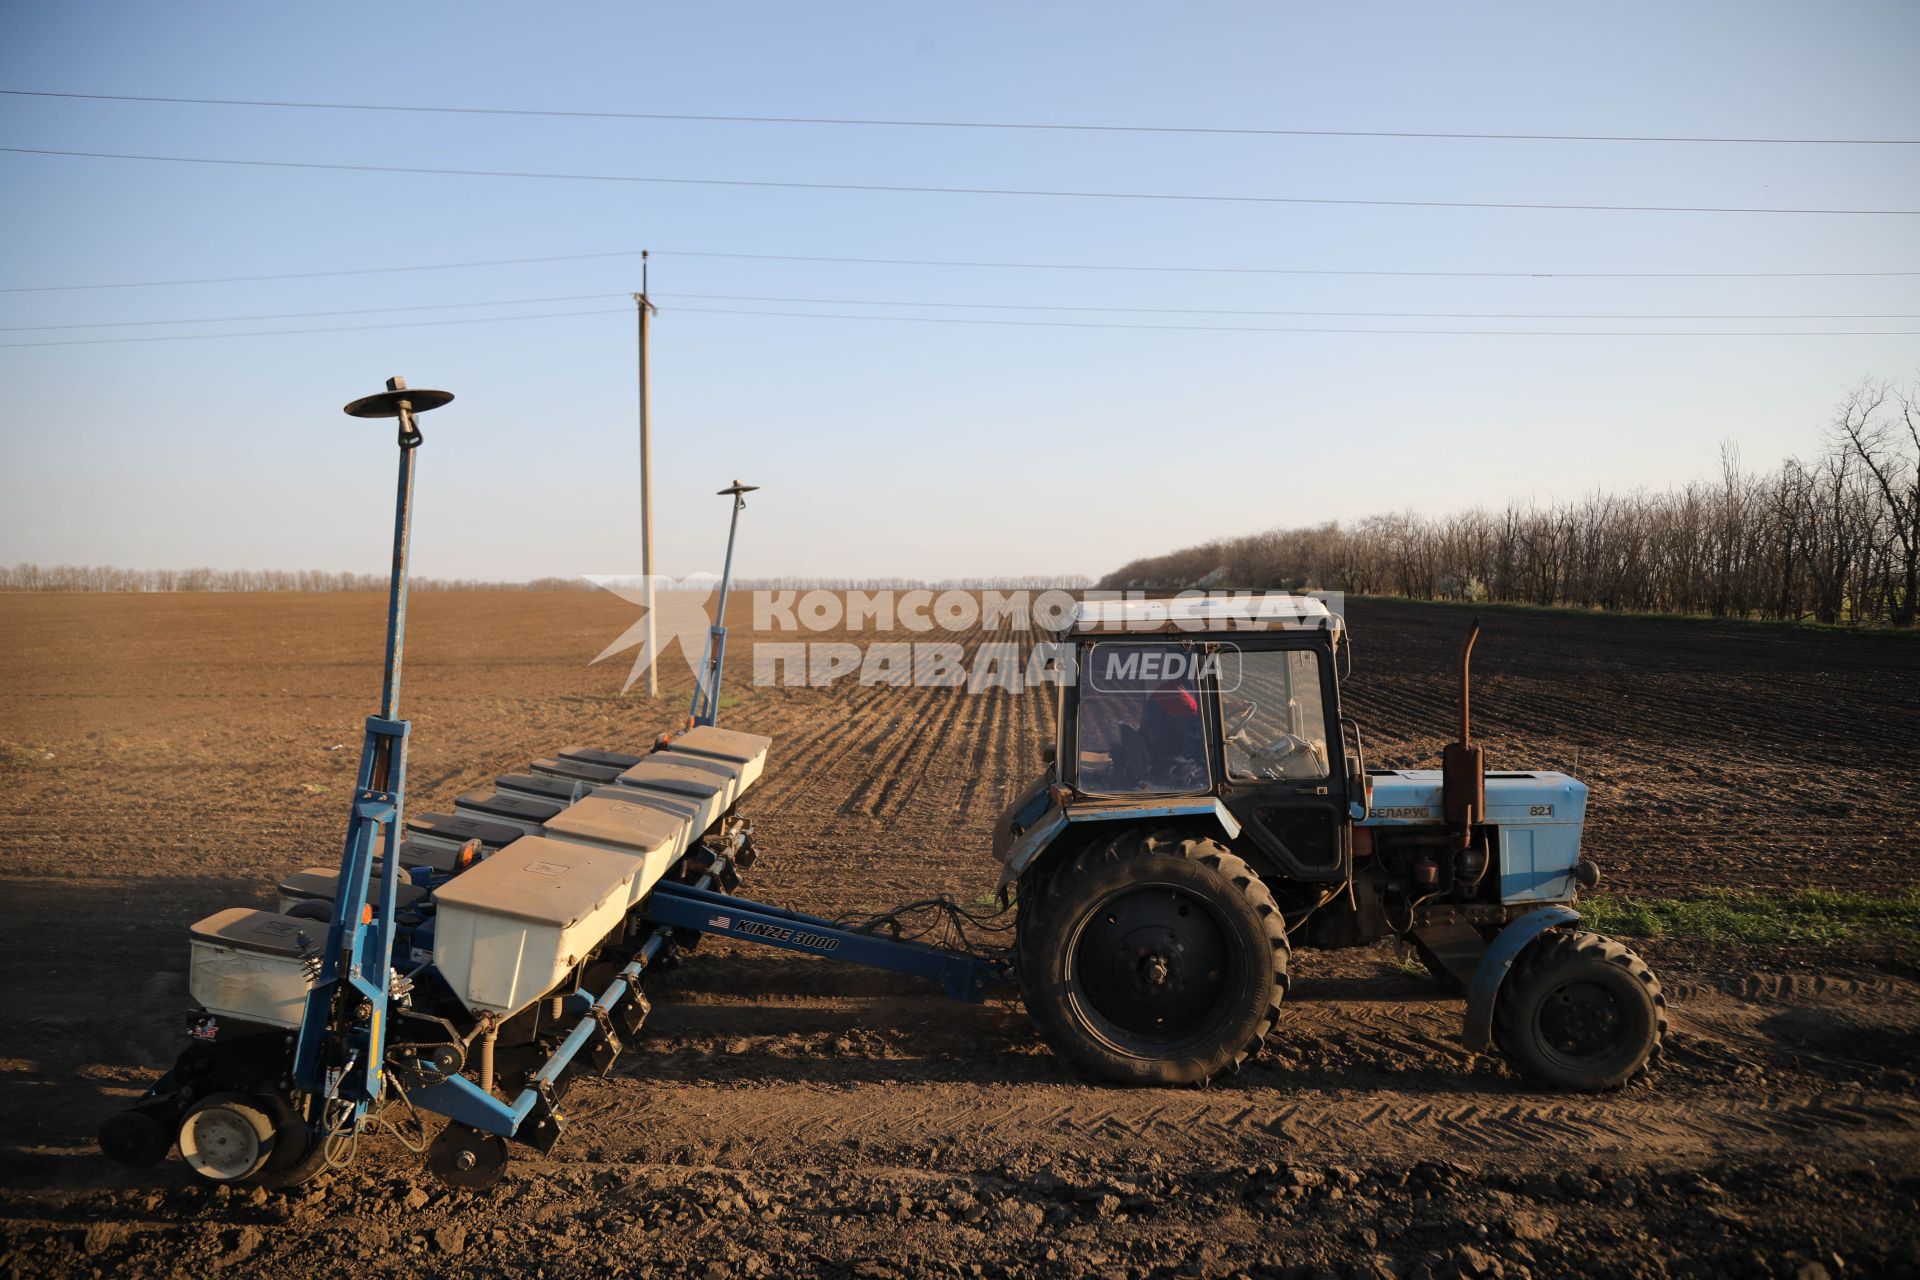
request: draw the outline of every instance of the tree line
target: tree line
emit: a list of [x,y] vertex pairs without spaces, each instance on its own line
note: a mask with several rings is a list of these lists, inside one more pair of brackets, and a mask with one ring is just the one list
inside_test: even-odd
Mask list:
[[[146,569],[21,563],[0,568],[0,591],[75,592],[336,592],[387,591],[390,582],[387,574],[345,572],[194,568],[186,569]],[[921,589],[1082,590],[1092,585],[1088,577],[1051,575],[985,577],[934,581],[904,578],[833,578],[787,577],[734,580],[734,589],[744,591],[768,589],[891,590]],[[597,584],[580,577],[546,577],[520,582],[412,577],[409,584],[413,591],[593,591]]]
[[[0,591],[77,592],[335,592],[386,591],[390,583],[388,574],[298,570],[216,569],[203,567],[180,569],[132,569],[106,566],[42,565],[24,563],[0,567]],[[579,579],[548,578],[525,582],[501,582],[413,577],[408,584],[412,591],[591,590],[592,585]]]
[[1564,503],[1511,502],[1498,511],[1478,508],[1442,517],[1399,513],[1222,539],[1131,562],[1100,580],[1103,589],[1319,589],[1431,599],[1488,601],[1734,617],[1913,626],[1920,607],[1920,389],[1867,380],[1839,403],[1811,458],[1789,458],[1770,471],[1749,470],[1733,446],[1723,445],[1718,474],[1662,493],[1597,494]]

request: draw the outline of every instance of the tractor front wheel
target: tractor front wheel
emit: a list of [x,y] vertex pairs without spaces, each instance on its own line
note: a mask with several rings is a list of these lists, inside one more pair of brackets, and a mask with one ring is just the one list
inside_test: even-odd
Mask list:
[[1621,943],[1597,934],[1552,930],[1524,949],[1499,991],[1495,1007],[1495,1039],[1522,1073],[1553,1088],[1594,1093],[1619,1087],[1643,1073],[1661,1052],[1667,1025],[1665,1001],[1657,978],[1640,958]]
[[1268,889],[1245,863],[1219,843],[1177,832],[1134,829],[1085,851],[1053,872],[1035,901],[1022,903],[1019,968],[1028,1009],[1049,1045],[1084,1075],[1119,1083],[1161,1085],[1200,1083],[1238,1064],[1261,1044],[1274,1023],[1287,985],[1288,945],[1282,916]]

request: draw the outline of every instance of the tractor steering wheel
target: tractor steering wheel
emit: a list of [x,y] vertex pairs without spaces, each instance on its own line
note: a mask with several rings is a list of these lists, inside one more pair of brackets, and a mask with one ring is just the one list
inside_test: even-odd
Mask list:
[[1228,739],[1233,739],[1246,730],[1258,712],[1258,703],[1249,699],[1242,702],[1232,711],[1226,715],[1223,727],[1223,736]]

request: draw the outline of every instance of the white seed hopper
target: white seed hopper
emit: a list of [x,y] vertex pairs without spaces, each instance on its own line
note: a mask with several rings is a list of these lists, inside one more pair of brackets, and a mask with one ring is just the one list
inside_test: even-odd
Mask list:
[[771,741],[770,737],[703,725],[672,736],[665,746],[672,752],[717,762],[730,768],[738,779],[736,797],[752,785],[762,775]]
[[617,786],[600,793],[611,795],[631,790],[687,809],[690,819],[692,840],[704,834],[737,797],[737,781],[732,773],[708,766],[717,763],[692,757],[675,757],[671,751],[662,751],[650,756],[620,774]]
[[554,989],[624,918],[643,859],[606,849],[529,835],[453,879],[434,893],[437,913],[433,959],[442,977],[468,1010],[510,1017]]
[[305,955],[324,948],[327,924],[249,908],[229,908],[191,925],[190,993],[211,1014],[287,1028],[299,1028],[311,980]]
[[653,800],[671,801],[672,797],[658,797],[625,789],[608,788],[580,800],[548,822],[543,833],[548,843],[561,842],[615,852],[635,859],[638,867],[632,881],[629,905],[638,902],[706,829],[693,825],[697,815],[690,807],[649,802]]

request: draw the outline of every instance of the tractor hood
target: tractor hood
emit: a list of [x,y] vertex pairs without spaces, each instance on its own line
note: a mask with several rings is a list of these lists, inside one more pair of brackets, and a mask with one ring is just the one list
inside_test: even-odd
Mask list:
[[[1496,825],[1583,825],[1587,798],[1586,785],[1568,775],[1552,771],[1510,771],[1486,773],[1487,824]],[[1372,795],[1368,818],[1361,825],[1379,827],[1441,824],[1444,820],[1442,805],[1442,773],[1438,770],[1405,770],[1370,773]]]

